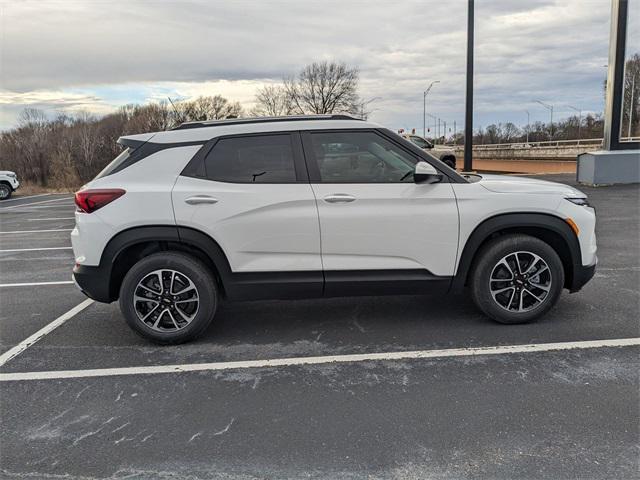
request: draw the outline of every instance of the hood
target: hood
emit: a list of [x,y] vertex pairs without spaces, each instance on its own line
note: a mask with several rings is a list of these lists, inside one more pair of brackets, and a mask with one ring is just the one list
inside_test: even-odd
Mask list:
[[573,187],[560,183],[526,177],[499,175],[486,175],[482,174],[479,182],[485,189],[498,193],[520,193],[543,194],[556,194],[571,197],[587,197],[584,193]]
[[15,175],[15,172],[11,171],[4,171],[0,170],[0,175]]

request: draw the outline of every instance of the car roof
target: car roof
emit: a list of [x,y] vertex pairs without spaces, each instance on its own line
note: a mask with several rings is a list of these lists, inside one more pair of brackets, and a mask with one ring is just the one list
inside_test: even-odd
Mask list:
[[150,140],[154,143],[174,143],[206,141],[223,135],[258,133],[306,130],[335,129],[361,129],[384,128],[376,123],[341,115],[337,116],[318,115],[316,116],[302,116],[288,117],[236,119],[208,122],[189,122],[173,130],[122,137],[120,140],[127,140],[145,142]]

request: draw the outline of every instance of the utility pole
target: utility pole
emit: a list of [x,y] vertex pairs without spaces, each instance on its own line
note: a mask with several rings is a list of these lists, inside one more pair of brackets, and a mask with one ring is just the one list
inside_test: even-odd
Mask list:
[[457,135],[456,122],[454,119],[454,133],[453,137],[454,141],[454,145],[458,144],[457,143]]
[[551,104],[547,104],[539,100],[533,100],[538,103],[550,111],[550,134],[552,140],[553,138],[553,116],[554,106]]
[[570,105],[568,105],[569,108],[575,111],[579,112],[578,134],[578,140],[582,139],[581,138],[581,109],[579,109]]
[[527,110],[525,110],[525,111],[527,115],[527,120],[526,137],[526,141],[527,145],[529,144],[529,140],[530,124],[530,112]]
[[474,0],[468,0],[467,37],[467,57],[466,80],[465,122],[465,130],[464,171],[468,172],[472,172],[472,153],[473,131],[473,92],[474,36]]
[[437,83],[441,83],[437,80],[432,82],[431,83],[425,91],[423,91],[423,138],[426,138],[426,98],[433,85]]

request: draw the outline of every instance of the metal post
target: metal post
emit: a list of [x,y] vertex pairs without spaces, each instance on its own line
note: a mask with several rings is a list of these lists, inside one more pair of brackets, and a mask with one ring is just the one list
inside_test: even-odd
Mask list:
[[624,81],[625,53],[628,12],[628,0],[612,0],[610,37],[609,42],[609,54],[606,95],[604,125],[603,150],[616,150],[626,148],[638,148],[638,142],[620,142]]
[[439,79],[431,82],[427,89],[423,92],[423,138],[426,138],[426,98],[431,89],[436,83],[440,83]]
[[529,144],[529,140],[530,122],[530,112],[527,110],[525,110],[525,111],[527,115],[527,122],[526,137],[526,141],[527,145]]
[[551,104],[547,104],[539,100],[533,100],[538,103],[550,111],[550,139],[553,140],[553,116],[554,106]]
[[423,91],[423,138],[426,138],[426,96],[427,92],[425,91]]
[[467,45],[466,92],[465,119],[464,171],[468,172],[472,171],[472,153],[473,131],[473,92],[474,48],[474,0],[468,0]]

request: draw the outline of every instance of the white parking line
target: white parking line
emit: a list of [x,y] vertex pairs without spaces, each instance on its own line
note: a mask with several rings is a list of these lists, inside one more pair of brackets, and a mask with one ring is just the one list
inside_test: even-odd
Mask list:
[[40,194],[22,197],[18,197],[11,199],[7,200],[3,200],[2,203],[3,204],[10,202],[28,199],[31,198],[33,198],[51,195],[53,194],[45,193],[44,194]]
[[24,204],[8,206],[9,207],[0,207],[0,211],[17,208],[43,204],[69,200],[74,197],[64,197],[62,198],[54,199],[36,202],[32,202]]
[[49,282],[38,282],[22,283],[0,284],[0,288],[20,287],[35,286],[59,285],[73,284],[73,281],[53,281]]
[[13,381],[63,379],[151,374],[160,374],[207,371],[235,370],[239,369],[281,367],[305,365],[407,360],[419,359],[461,357],[508,354],[515,354],[610,347],[640,346],[640,337],[634,338],[538,344],[533,344],[487,347],[396,352],[289,358],[177,365],[168,365],[57,371],[50,371],[7,373],[0,374],[0,382]]
[[92,299],[87,299],[82,302],[47,325],[0,356],[0,366],[2,366],[38,341],[43,337],[58,327],[93,303]]
[[0,234],[6,235],[9,234],[18,234],[37,233],[58,232],[69,232],[73,230],[71,229],[47,229],[45,230],[32,230],[12,231],[0,232]]
[[0,253],[4,253],[25,252],[37,251],[56,250],[70,250],[73,248],[71,247],[44,247],[42,248],[34,248],[14,249],[10,249],[0,250]]
[[52,217],[50,218],[43,218],[29,219],[26,220],[30,221],[45,221],[64,220],[75,220],[75,217]]
[[[66,211],[66,207],[75,207],[75,204],[59,204],[55,205],[44,205],[31,207],[31,209],[29,210],[24,210],[17,213],[23,214],[21,213],[34,213],[34,210],[47,209],[65,209]],[[1,209],[0,209],[1,212],[3,210]]]

